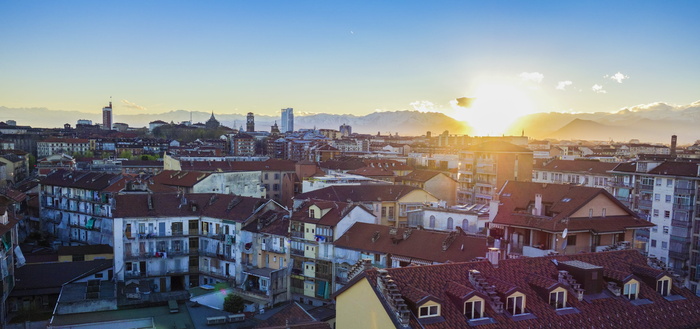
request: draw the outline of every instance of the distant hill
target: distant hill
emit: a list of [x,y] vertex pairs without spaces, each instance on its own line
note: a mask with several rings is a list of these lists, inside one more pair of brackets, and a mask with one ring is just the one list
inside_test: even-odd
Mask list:
[[[361,116],[342,114],[321,114],[295,115],[295,129],[318,128],[339,129],[340,124],[350,124],[354,132],[376,134],[377,132],[404,135],[423,135],[428,131],[438,134],[446,130],[453,134],[470,134],[473,130],[465,123],[454,119],[442,113],[410,111],[398,111],[394,112],[376,112]],[[85,119],[92,120],[94,124],[101,123],[101,114],[75,111],[63,111],[49,110],[45,108],[14,108],[0,107],[1,121],[12,119],[16,120],[18,125],[26,125],[49,128],[62,127],[65,122],[75,126],[78,119]],[[119,115],[115,108],[114,122],[121,122],[126,123],[133,127],[147,127],[149,122],[159,120],[177,123],[191,119],[195,122],[204,122],[209,119],[211,113],[196,111],[176,110],[158,114]],[[215,117],[224,125],[229,127],[238,128],[245,126],[246,114],[227,114],[215,113]],[[255,115],[256,130],[268,131],[275,122],[279,124],[280,116]]]

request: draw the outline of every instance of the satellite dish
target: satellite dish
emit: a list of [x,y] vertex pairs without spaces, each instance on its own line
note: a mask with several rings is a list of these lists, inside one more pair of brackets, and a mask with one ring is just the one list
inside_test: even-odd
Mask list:
[[566,237],[568,233],[568,228],[565,228],[562,234],[562,238],[566,238]]

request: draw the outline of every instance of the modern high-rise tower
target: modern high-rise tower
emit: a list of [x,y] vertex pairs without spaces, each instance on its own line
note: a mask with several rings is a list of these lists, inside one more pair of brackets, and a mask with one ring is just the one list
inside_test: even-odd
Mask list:
[[103,122],[102,129],[107,130],[112,130],[113,126],[112,106],[112,102],[110,101],[108,106],[103,108]]
[[282,133],[293,132],[294,130],[294,119],[293,108],[287,108],[281,110],[281,131]]
[[246,132],[253,132],[255,131],[254,114],[251,112],[250,111],[247,115],[246,128]]

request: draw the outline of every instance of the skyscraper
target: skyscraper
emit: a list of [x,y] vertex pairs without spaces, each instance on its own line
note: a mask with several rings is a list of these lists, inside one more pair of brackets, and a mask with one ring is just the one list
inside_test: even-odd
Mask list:
[[246,132],[253,132],[255,131],[254,114],[251,112],[250,111],[247,115],[246,130]]
[[112,110],[112,102],[110,101],[108,106],[103,108],[103,124],[102,129],[107,130],[112,130],[113,123]]
[[294,130],[294,119],[293,108],[287,108],[281,110],[281,131],[282,133],[293,132]]

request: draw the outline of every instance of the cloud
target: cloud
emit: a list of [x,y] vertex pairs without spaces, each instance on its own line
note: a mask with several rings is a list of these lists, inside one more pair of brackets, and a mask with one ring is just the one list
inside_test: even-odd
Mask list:
[[415,101],[409,104],[414,110],[421,112],[438,112],[435,107],[435,104],[429,101],[424,100],[422,101]]
[[595,83],[592,87],[592,90],[596,93],[603,93],[603,94],[607,93],[607,91],[603,89],[603,86],[596,84]]
[[519,74],[520,79],[524,81],[530,82],[541,83],[544,77],[544,75],[538,72],[523,72]]
[[565,80],[567,81],[559,81],[557,84],[556,89],[559,90],[566,90],[566,87],[572,85],[572,81],[571,81]]
[[456,99],[456,105],[460,107],[467,108],[471,107],[472,103],[474,102],[475,98],[465,97],[461,97]]
[[127,100],[123,99],[121,101],[123,105],[127,108],[134,109],[142,111],[146,111],[147,109],[146,107],[138,105]]
[[605,75],[604,78],[613,80],[619,83],[622,83],[623,80],[628,79],[629,79],[629,76],[627,76],[621,73],[622,72],[617,72],[616,74],[612,75]]

